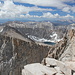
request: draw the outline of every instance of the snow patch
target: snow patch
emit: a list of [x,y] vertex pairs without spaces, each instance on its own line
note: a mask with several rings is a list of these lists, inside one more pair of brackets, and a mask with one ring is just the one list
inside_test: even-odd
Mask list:
[[39,38],[35,36],[29,35],[28,34],[28,38],[30,38],[32,40],[39,42],[53,42],[55,41],[44,39],[46,38]]
[[54,34],[49,36],[54,39],[49,40],[44,38],[35,37],[37,36],[28,35],[28,39],[29,37],[30,39],[35,41],[38,42],[54,42],[52,43],[57,42],[58,42],[63,39],[58,39],[58,36],[55,32]]
[[55,32],[52,33],[54,34],[50,35],[51,39],[55,42],[58,42],[62,40],[63,39],[58,39],[58,34]]
[[3,31],[3,27],[0,31],[1,33]]

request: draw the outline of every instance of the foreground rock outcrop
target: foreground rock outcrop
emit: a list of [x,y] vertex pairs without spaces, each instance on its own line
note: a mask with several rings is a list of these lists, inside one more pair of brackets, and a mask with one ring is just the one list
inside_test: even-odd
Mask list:
[[40,63],[29,64],[23,67],[25,68],[22,70],[22,75],[74,75],[75,73],[75,64],[74,66],[75,62],[70,61],[72,62],[64,62],[56,60],[57,59],[50,58],[46,57],[48,58],[44,58],[41,65]]
[[56,73],[56,70],[52,68],[50,68],[39,63],[34,63],[36,64],[31,64],[24,66],[24,69],[22,71],[22,75],[52,75]]
[[48,67],[56,69],[57,73],[57,74],[54,75],[73,75],[75,72],[75,65],[74,67],[75,62],[73,61],[67,61],[63,62],[52,58],[47,58],[49,57],[43,59],[44,62],[41,62]]

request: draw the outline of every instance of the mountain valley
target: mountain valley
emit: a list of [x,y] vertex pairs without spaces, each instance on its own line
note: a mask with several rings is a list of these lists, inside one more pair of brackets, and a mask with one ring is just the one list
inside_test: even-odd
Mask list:
[[[51,66],[54,66],[55,64],[53,65],[50,63],[53,62],[58,64],[59,62],[62,66],[58,65],[57,66],[57,67],[62,68],[63,65],[62,64],[62,62],[66,61],[72,61],[73,64],[75,57],[73,56],[75,56],[74,52],[75,34],[74,25],[62,26],[63,25],[58,26],[54,26],[52,23],[48,22],[36,22],[38,23],[34,22],[25,22],[27,23],[19,22],[10,22],[6,23],[1,26],[0,27],[0,75],[36,75],[34,74],[35,73],[31,74],[29,69],[28,67],[23,67],[29,64],[31,64],[33,63],[32,67],[34,68],[34,66],[38,66],[40,68],[40,72],[41,70],[42,66],[45,69],[46,66],[46,70],[42,70],[46,72],[47,68],[51,70],[49,71],[52,71],[52,73],[51,74],[49,73],[48,75],[57,75],[57,71],[52,67],[52,69],[47,66],[46,64],[51,64]],[[56,43],[53,45],[45,44],[44,42],[51,42]],[[62,69],[63,75],[67,75],[67,71],[65,72],[64,73],[64,69]],[[45,62],[47,61],[46,59],[47,57],[49,62]],[[75,73],[73,71],[73,73],[72,75]],[[72,70],[75,71],[73,68]],[[33,72],[35,71],[36,73],[35,69],[34,71],[31,72]],[[47,74],[44,74],[42,75],[46,75]],[[38,74],[41,75],[40,73]],[[66,63],[68,62],[64,62]],[[64,66],[66,66],[65,64]],[[29,67],[31,67],[30,65]],[[23,69],[25,68],[25,70]],[[68,67],[67,69],[69,69]],[[69,70],[71,71],[71,69]],[[55,59],[52,59],[53,58]],[[53,68],[53,71],[52,70]],[[26,73],[28,74],[25,74]]]

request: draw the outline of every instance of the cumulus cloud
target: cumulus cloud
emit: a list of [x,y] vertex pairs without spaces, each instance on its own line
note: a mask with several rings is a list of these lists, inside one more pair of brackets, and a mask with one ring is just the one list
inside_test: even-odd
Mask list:
[[74,16],[72,16],[69,14],[68,14],[64,16],[60,16],[58,13],[54,14],[53,14],[49,12],[45,13],[44,12],[42,16],[32,15],[28,14],[24,15],[20,15],[21,18],[32,18],[30,17],[35,18],[42,18],[55,19],[74,19]]
[[69,2],[74,3],[75,1],[75,0],[60,0],[63,2]]
[[75,3],[75,0],[42,0],[44,1],[36,0],[13,0],[14,2],[27,3],[36,5],[41,6],[46,6],[55,7],[62,10],[64,12],[70,13],[71,11],[74,12],[75,12],[75,8],[74,10],[75,6],[71,6],[65,3],[68,3],[66,2]]
[[64,7],[62,10],[62,11],[70,13],[71,9],[70,11],[71,7]]
[[74,18],[74,16],[69,15],[71,14],[66,14],[68,15],[64,16],[64,18]]
[[71,8],[71,12],[72,10],[75,14],[75,6],[74,6],[72,7]]
[[52,9],[48,9],[40,8],[33,6],[35,7],[26,7],[22,5],[16,5],[12,2],[14,1],[7,0],[3,2],[5,3],[4,4],[0,3],[0,17],[3,18],[7,18],[8,15],[8,19],[10,16],[10,18],[19,17],[19,15],[26,14],[30,12],[31,11],[54,11]]
[[69,14],[68,14],[64,16],[60,16],[58,13],[54,14],[53,14],[49,12],[45,13],[44,12],[42,16],[33,15],[27,14],[31,11],[53,11],[53,10],[49,8],[50,9],[40,8],[36,6],[31,7],[27,7],[22,5],[15,5],[14,2],[16,2],[27,3],[36,5],[43,6],[58,7],[56,8],[63,10],[61,11],[70,13],[71,11],[75,12],[75,6],[70,6],[64,3],[65,2],[74,2],[74,0],[42,0],[44,1],[36,0],[4,0],[4,3],[1,3],[0,1],[0,18],[28,18],[32,17],[35,18],[33,17],[42,18],[64,18],[62,19],[75,18]]
[[62,8],[65,6],[68,6],[60,0],[42,0],[44,1],[36,0],[13,0],[16,2],[27,3],[36,5],[43,6],[49,6],[53,7]]
[[67,6],[69,7],[65,7],[61,10],[64,12],[68,12],[68,13],[72,12],[75,13],[75,6]]
[[44,14],[40,17],[51,18],[57,18],[66,19],[70,19],[68,18],[73,19],[74,17],[75,16],[71,16],[70,14],[68,14],[64,16],[60,16],[58,13],[54,14],[53,14],[49,12],[45,13],[42,13]]
[[45,13],[42,13],[44,14],[40,17],[49,18],[59,18],[60,16],[58,13],[54,14],[53,14],[49,12]]
[[[75,6],[71,6],[65,3],[68,3],[66,2],[75,3],[75,0],[42,0],[44,1],[36,0],[9,0],[7,1],[12,1],[16,2],[25,3],[34,4],[35,6],[39,5],[37,6],[46,6],[55,7],[62,10],[63,12],[67,12],[70,13],[71,11],[75,12],[75,11],[74,7],[75,9]],[[4,0],[2,1],[6,1],[8,0]],[[49,10],[48,8],[47,10]],[[74,9],[74,10],[73,10],[73,9]]]

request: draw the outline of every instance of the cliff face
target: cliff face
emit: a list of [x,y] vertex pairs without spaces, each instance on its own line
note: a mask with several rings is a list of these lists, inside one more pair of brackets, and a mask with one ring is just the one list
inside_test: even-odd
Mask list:
[[[69,60],[67,61],[71,60],[74,61],[75,57],[75,30],[68,31],[70,32],[68,33],[67,33],[63,40],[57,43],[56,45],[52,46],[45,45],[37,43],[24,37],[22,36],[24,35],[20,35],[22,34],[13,29],[8,29],[8,26],[7,29],[5,31],[1,33],[3,35],[0,35],[0,75],[21,75],[21,72],[24,67],[26,64],[35,63],[37,62],[38,63],[42,61],[42,59],[46,57],[46,56],[49,57],[51,57],[62,61]],[[48,56],[46,55],[48,54]]]
[[21,72],[24,66],[24,65],[37,62],[41,62],[44,57],[46,57],[48,52],[50,48],[50,46],[45,46],[37,44],[34,42],[30,40],[29,41],[25,39],[23,40],[19,38],[14,37],[14,34],[13,36],[9,35],[8,35],[7,31],[6,33],[3,33],[3,35],[0,35],[0,75],[21,75]]
[[69,30],[67,34],[65,35],[64,39],[54,46],[52,47],[48,53],[48,57],[52,57],[59,60],[64,61],[75,61],[75,30]]
[[67,39],[68,39],[66,48],[64,52],[59,59],[59,60],[64,61],[75,61],[75,30],[70,30],[67,35]]
[[[22,75],[36,75],[34,74],[39,75],[75,75],[75,30],[70,30],[65,36],[63,40],[57,43],[55,46],[51,47],[48,53],[48,56],[42,60],[41,64],[39,63],[37,63],[25,65],[23,70],[22,71]],[[37,68],[39,70],[36,70]],[[36,69],[35,68],[36,65]],[[56,60],[57,59],[59,60]]]

